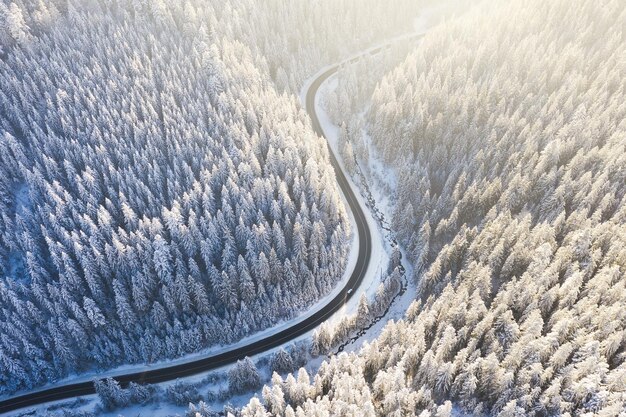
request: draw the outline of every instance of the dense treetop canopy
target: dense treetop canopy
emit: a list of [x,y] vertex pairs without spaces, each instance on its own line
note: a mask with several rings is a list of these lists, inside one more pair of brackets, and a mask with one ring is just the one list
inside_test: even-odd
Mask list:
[[[366,145],[399,178],[395,189],[393,225],[412,262],[418,292],[403,321],[389,323],[380,336],[356,354],[335,356],[305,385],[275,377],[273,391],[266,391],[265,405],[272,414],[299,415],[398,415],[451,416],[452,409],[472,415],[525,416],[580,415],[623,416],[626,399],[626,138],[625,8],[624,2],[560,1],[513,1],[482,6],[433,30],[406,60],[380,80],[365,111]],[[364,139],[353,133],[344,137],[360,148]],[[341,86],[330,105],[346,96]],[[348,126],[363,124],[344,114]],[[275,404],[280,395],[287,399],[281,408]],[[355,71],[356,80],[368,73]],[[358,88],[359,83],[347,83],[348,88]]]

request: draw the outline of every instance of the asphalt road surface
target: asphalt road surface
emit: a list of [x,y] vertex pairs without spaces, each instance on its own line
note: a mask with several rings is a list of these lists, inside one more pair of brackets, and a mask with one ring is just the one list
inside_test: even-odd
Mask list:
[[[321,309],[302,322],[262,339],[241,347],[191,362],[157,368],[140,372],[112,376],[125,387],[129,382],[146,383],[157,383],[193,375],[231,364],[247,356],[251,356],[279,346],[317,327],[345,304],[355,293],[366,273],[371,256],[371,234],[363,210],[338,163],[334,154],[329,146],[330,159],[336,174],[337,180],[355,218],[359,242],[358,259],[353,273],[340,293]],[[95,393],[93,381],[85,381],[41,390],[0,401],[0,414],[21,408],[33,406],[47,402],[72,398]],[[324,134],[315,111],[315,96],[321,84],[337,70],[337,65],[322,73],[312,84],[306,94],[306,109],[310,115],[315,132],[323,138]]]

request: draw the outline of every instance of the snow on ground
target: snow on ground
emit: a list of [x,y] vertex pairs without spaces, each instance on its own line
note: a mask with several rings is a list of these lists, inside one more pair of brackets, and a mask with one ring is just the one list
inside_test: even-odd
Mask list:
[[[41,388],[49,388],[56,385],[99,378],[189,362],[208,356],[224,352],[269,336],[304,320],[317,311],[340,292],[351,275],[357,260],[359,243],[353,213],[347,209],[353,230],[347,267],[341,280],[329,294],[322,298],[305,313],[291,320],[282,322],[273,327],[247,337],[232,345],[226,346],[216,346],[173,360],[169,360],[147,365],[129,365],[121,366],[103,373],[95,372],[72,376]],[[371,232],[372,244],[372,253],[366,276],[358,289],[345,306],[327,319],[331,324],[339,322],[343,316],[356,313],[360,296],[363,292],[372,299],[381,281],[382,275],[388,264],[391,251],[390,241],[384,236],[380,225],[367,207],[366,201],[349,175],[348,180],[363,208]],[[369,145],[370,159],[364,172],[370,181],[368,185],[377,206],[387,220],[391,218],[390,195],[384,192],[380,182],[383,178],[391,189],[395,189],[396,174],[382,163],[373,147]],[[389,39],[346,58],[342,63],[368,53],[377,48],[421,34],[455,10],[451,5],[457,5],[458,0],[426,9],[414,22],[414,32]],[[408,278],[408,290],[394,301],[385,319],[381,320],[368,330],[364,336],[346,346],[345,351],[358,351],[364,342],[375,338],[388,321],[402,318],[408,307],[414,300],[415,286]],[[346,172],[337,144],[339,128],[333,124],[321,104],[320,98],[328,91],[337,88],[337,79],[332,75],[320,88],[315,100],[315,108],[326,137],[342,168]],[[133,416],[153,416],[184,415],[185,407],[164,403],[153,403],[143,406],[134,406],[100,415],[104,417]],[[82,397],[79,405],[75,400],[55,402],[59,404],[75,404],[76,409],[92,411],[98,402],[96,394]],[[321,69],[304,83],[299,97],[304,107],[307,91],[318,76],[336,64],[332,64]],[[216,374],[228,370],[228,366],[181,379],[192,384],[200,382],[210,374]],[[29,410],[20,410],[6,415],[10,416],[33,416],[53,403],[48,403]],[[241,406],[248,402],[252,394],[245,394],[228,400],[235,406]],[[310,361],[306,368],[314,372],[324,358],[323,356]],[[221,387],[208,383],[199,388],[200,394],[212,389],[216,391]],[[269,356],[280,347],[252,356],[253,361]],[[313,330],[284,344],[284,346],[309,338]],[[412,277],[412,267],[403,261],[406,271],[406,277]],[[266,365],[258,370],[269,380],[269,372]],[[178,381],[170,381],[157,385],[164,389]],[[212,403],[215,410],[219,410],[222,402]],[[363,132],[365,143],[370,143],[367,133]],[[403,259],[407,259],[404,250],[400,247]],[[345,198],[342,193],[342,198],[347,206]]]
[[[442,3],[424,8],[420,15],[416,17],[413,23],[413,31],[383,40],[372,45],[366,49],[354,53],[345,57],[342,61],[328,65],[320,69],[304,82],[299,95],[301,104],[305,107],[306,99],[306,94],[312,84],[322,73],[335,66],[344,64],[353,59],[367,54],[380,47],[387,46],[402,40],[410,39],[425,33],[431,28],[447,17],[456,13],[464,9],[462,0],[448,0]],[[332,123],[328,126],[333,127]]]
[[[352,235],[347,266],[342,278],[331,292],[317,302],[305,313],[291,320],[285,321],[273,327],[247,337],[232,345],[211,347],[197,353],[192,354],[173,360],[164,361],[149,365],[128,365],[120,366],[105,372],[91,372],[72,376],[40,388],[44,389],[64,384],[91,380],[97,377],[104,378],[118,374],[134,372],[193,361],[197,359],[227,351],[269,336],[305,320],[325,305],[342,290],[353,271],[358,258],[359,242],[355,220],[352,212],[347,209],[352,229]],[[329,318],[330,323],[338,322],[344,315],[356,312],[360,295],[365,290],[369,297],[374,294],[380,281],[377,275],[375,265],[386,265],[389,257],[381,245],[383,240],[376,222],[368,211],[361,195],[357,192],[357,197],[364,210],[372,235],[372,260],[369,265],[368,272],[361,285],[345,306]],[[115,412],[102,414],[103,417],[117,417],[122,410],[124,415],[148,415],[157,417],[184,413],[181,407],[168,404],[149,404],[145,406],[134,406]],[[18,410],[7,416],[36,415],[37,411],[43,410],[53,404],[73,404],[73,401],[65,400],[46,404],[27,410]],[[195,383],[202,381],[208,374],[226,371],[231,365],[181,379],[186,382]],[[92,411],[98,402],[96,394],[83,397],[88,401],[77,409]],[[229,401],[235,405],[243,405],[250,399],[250,393],[239,398],[235,397]],[[313,330],[284,344],[284,346],[310,338]],[[268,356],[280,348],[278,347],[259,354],[252,357],[253,362],[264,356]],[[217,389],[208,384],[200,389],[200,393],[204,393],[209,389]],[[177,382],[170,381],[156,385],[164,388]],[[341,194],[344,204],[348,206],[345,197]],[[312,363],[309,367],[315,367],[320,363]],[[214,403],[216,410],[219,403]],[[324,128],[331,127],[326,123]],[[352,188],[356,186],[350,181]],[[306,85],[310,86],[312,79]],[[28,414],[34,410],[35,414]]]
[[[369,150],[369,159],[365,165],[360,161],[369,191],[379,211],[388,222],[392,217],[392,208],[391,199],[397,184],[397,173],[383,163],[368,134],[365,129],[361,132],[364,142]],[[361,337],[347,345],[342,351],[358,351],[364,342],[376,338],[389,320],[397,320],[402,318],[410,305],[415,299],[416,287],[412,280],[413,268],[406,260],[407,256],[403,247],[399,245],[403,260],[407,290],[394,300],[385,318],[377,322]],[[379,223],[373,219],[370,209],[365,210],[371,230],[374,247],[368,271],[370,286],[365,289],[365,281],[359,292],[365,291],[369,299],[372,299],[378,285],[381,281],[381,272],[385,270],[392,250],[391,241],[394,237],[384,233]],[[450,16],[464,11],[465,7],[460,0],[450,0],[425,9],[414,21],[414,32],[396,37],[378,44],[358,54],[354,55],[341,62],[347,62],[357,57],[368,53],[373,49],[426,33],[430,28]],[[315,108],[323,130],[342,168],[346,172],[341,155],[338,151],[339,127],[332,123],[322,104],[322,97],[337,88],[338,81],[335,73],[323,83],[316,97]],[[332,65],[322,69],[306,83],[300,94],[301,103],[305,103],[306,94],[312,82],[322,73],[329,69]],[[359,186],[355,186],[351,176],[347,176],[353,189],[360,190]],[[357,197],[363,206],[366,207],[362,194],[357,192]],[[354,313],[355,309],[350,309],[346,313]],[[364,118],[365,111],[358,116]],[[368,126],[364,122],[361,126]],[[352,300],[358,300],[357,296]]]
[[[78,375],[74,375],[28,392],[33,392],[65,384],[81,382],[104,378],[126,373],[130,373],[194,361],[198,359],[228,351],[254,342],[277,333],[284,329],[298,324],[317,312],[335,297],[342,290],[352,274],[358,259],[359,242],[355,220],[352,212],[347,210],[352,230],[352,234],[346,268],[342,277],[330,293],[321,298],[304,313],[293,319],[281,322],[275,326],[246,337],[234,344],[226,346],[213,346],[196,353],[187,355],[177,359],[162,361],[148,365],[125,365],[103,372],[94,371]],[[109,413],[99,414],[105,417],[117,417],[121,415],[138,416],[154,416],[154,417],[183,414],[185,408],[165,403],[152,403],[144,406],[134,406]],[[79,405],[73,400],[62,400],[43,404],[32,408],[17,410],[6,415],[8,416],[38,416],[47,408],[62,404],[79,410],[92,411],[99,402],[97,395],[87,395],[79,398],[84,399]],[[232,365],[226,366],[180,379],[190,383],[198,383],[202,381],[210,374],[216,374],[227,371]],[[356,311],[358,299],[355,295],[344,308],[331,316],[330,320],[337,320],[345,314]],[[228,400],[235,405],[244,405],[250,398],[250,393],[237,397]],[[200,393],[204,394],[209,390],[218,391],[220,387],[213,384],[203,384],[200,388]],[[281,347],[278,347],[251,357],[255,362],[260,358],[271,355]],[[311,337],[312,330],[299,337],[286,342],[283,346],[289,345],[297,341],[304,340]],[[174,380],[155,385],[164,389],[174,384],[179,380]],[[260,374],[266,373],[265,381],[269,381],[271,375],[267,369],[259,368]],[[348,206],[345,197],[341,194],[344,204]],[[366,278],[360,288],[364,288],[368,278]],[[26,392],[18,392],[11,396],[23,394]],[[376,225],[370,224],[370,228],[374,229]],[[372,238],[378,240],[373,233]],[[215,405],[216,410],[222,409]],[[219,402],[214,404],[225,405]]]
[[[381,273],[386,270],[392,249],[390,239],[384,236],[380,225],[373,217],[370,210],[366,208],[365,212],[372,235],[372,257],[364,283],[359,289],[359,293],[365,292],[371,301],[381,281]],[[365,341],[374,339],[390,319],[397,320],[402,318],[408,307],[414,299],[415,287],[410,281],[406,292],[394,301],[386,317],[375,324],[368,330],[365,335],[345,347],[343,351],[358,351]],[[322,127],[331,147],[344,171],[344,164],[338,149],[339,127],[332,123],[321,102],[326,93],[337,88],[337,78],[334,74],[321,86],[315,101],[316,111]],[[385,168],[378,157],[375,149],[369,145],[370,151],[369,166],[364,170],[366,175],[370,179],[374,177],[386,179],[389,187],[394,191],[396,183],[396,173],[392,170]],[[376,181],[368,181],[368,186],[378,208],[387,220],[391,218],[390,195],[382,191],[383,187]],[[350,176],[349,181],[363,207],[367,207],[359,187],[355,185]],[[403,262],[406,269],[406,277],[412,277],[412,267]],[[370,144],[366,132],[363,132],[365,143]],[[356,313],[356,307],[347,311],[347,313]],[[404,250],[400,247],[404,259],[406,259]],[[352,300],[358,301],[359,297],[355,296]]]
[[[354,182],[348,173],[348,181],[355,192],[356,197],[364,211],[367,222],[371,232],[372,250],[371,257],[366,274],[361,285],[356,291],[355,295],[350,299],[345,308],[339,311],[331,318],[330,322],[338,321],[346,314],[351,314],[356,312],[361,292],[365,292],[370,299],[373,297],[380,283],[381,274],[386,268],[389,260],[390,248],[385,247],[383,243],[385,239],[383,236],[379,225],[368,208],[365,200],[359,191],[359,187]],[[322,85],[315,98],[315,108],[320,124],[331,147],[343,171],[347,173],[344,163],[338,150],[338,143],[339,127],[333,124],[321,104],[321,99],[328,88],[336,88],[337,81],[334,75]]]
[[[151,403],[144,405],[134,405],[122,409],[97,413],[99,417],[152,417],[179,416],[184,416],[187,408],[185,407],[163,402]],[[80,400],[63,400],[49,403],[44,406],[39,406],[27,409],[20,410],[6,414],[6,417],[40,417],[45,411],[52,412],[63,409],[70,409],[74,411],[90,412],[94,413],[99,403],[97,395],[89,395],[80,398]],[[220,409],[214,408],[215,412]]]
[[[355,184],[352,177],[348,174],[348,180],[364,210],[372,235],[372,257],[364,281],[346,307],[335,314],[329,321],[334,323],[340,320],[343,315],[355,313],[361,293],[365,292],[368,298],[372,300],[387,267],[392,249],[390,237],[385,235],[380,225],[367,207],[359,186]],[[395,191],[397,175],[394,170],[385,166],[378,157],[376,149],[371,146],[367,132],[363,131],[363,141],[368,144],[370,158],[364,173],[368,180],[368,187],[377,207],[386,219],[391,219],[391,204],[390,199],[393,193],[382,191],[385,187]],[[376,323],[360,338],[346,346],[344,351],[358,351],[364,342],[375,338],[390,319],[397,320],[403,317],[408,307],[415,299],[415,286],[410,278],[412,274],[412,266],[403,261],[408,288],[400,297],[395,300],[385,318]],[[453,10],[450,6],[456,1],[425,9],[414,21],[414,32],[398,36],[379,43],[359,53],[346,58],[342,64],[367,53],[379,47],[384,46],[422,34]],[[327,79],[321,86],[315,98],[315,109],[322,128],[327,139],[343,170],[347,173],[338,146],[339,126],[335,125],[330,119],[322,104],[323,97],[329,92],[337,88],[338,79],[335,74]],[[305,105],[307,92],[316,78],[336,64],[321,69],[305,83],[300,93],[301,104]],[[400,246],[403,259],[407,259],[404,249]],[[387,184],[380,184],[383,180]]]
[[[225,346],[221,345],[213,346],[192,354],[175,359],[156,362],[148,365],[143,364],[137,365],[123,365],[103,372],[93,371],[76,375],[71,375],[63,379],[28,392],[34,392],[60,385],[88,381],[96,378],[104,378],[124,373],[138,372],[148,370],[190,362],[206,357],[229,351],[275,334],[285,329],[298,324],[317,312],[327,304],[341,291],[352,274],[358,258],[359,242],[356,232],[357,228],[354,217],[351,211],[347,209],[352,229],[352,234],[346,268],[341,279],[327,295],[321,298],[305,312],[290,320],[283,321],[272,327],[248,336],[233,344]],[[310,331],[296,340],[300,340],[310,336]],[[25,392],[19,392],[10,396],[22,395]],[[207,373],[199,374],[200,379]],[[344,197],[344,204],[348,205]],[[291,340],[287,344],[291,343],[295,340]]]
[[[370,300],[374,295],[380,283],[381,273],[388,264],[390,248],[383,244],[385,240],[378,223],[371,214],[359,189],[349,177],[350,186],[356,191],[356,196],[362,207],[371,232],[372,254],[367,273],[358,289],[345,306],[327,319],[331,323],[337,323],[346,315],[356,313],[361,293],[365,292]],[[158,363],[165,366],[191,361],[209,355],[232,349],[270,335],[304,320],[319,309],[340,292],[351,275],[357,260],[359,244],[354,217],[351,211],[347,210],[352,226],[353,233],[347,267],[341,280],[329,294],[321,299],[304,314],[294,319],[282,323],[274,327],[245,338],[233,345],[212,347],[200,352],[179,359]],[[178,414],[183,415],[186,407],[177,406],[163,402],[148,404],[144,406],[134,406],[101,414],[102,417],[116,417],[120,415],[135,416],[150,416],[159,417]],[[338,128],[331,123],[326,113],[319,104],[319,92],[316,98],[316,109],[323,129],[336,156],[343,170],[343,163],[337,151]],[[101,378],[117,374],[137,371],[158,366],[127,365],[102,373],[84,374],[78,377],[68,378],[55,384],[89,380],[97,376]],[[227,371],[228,366],[180,379],[190,383],[199,383],[209,375]],[[96,394],[83,397],[86,401],[75,407],[80,410],[93,411],[99,402]],[[54,403],[50,403],[28,410],[36,414],[29,414],[23,410],[8,414],[9,416],[38,415],[37,411],[42,410]],[[248,402],[251,393],[232,398],[228,401],[236,406],[241,406]],[[315,371],[326,357],[321,356],[310,361],[306,366],[308,370]],[[280,348],[277,347],[254,356],[250,358],[255,362],[263,357],[268,357]],[[202,384],[198,391],[203,394],[210,390],[217,391],[221,387],[211,384]],[[313,331],[310,331],[293,340],[288,341],[284,346],[310,338]],[[267,367],[260,367],[259,371],[266,376],[265,381],[269,381],[271,376]],[[156,385],[164,389],[178,381],[170,381]],[[219,410],[223,403],[218,401],[211,403],[214,409]],[[73,401],[63,400],[55,404],[74,404]],[[307,89],[315,77],[306,83]],[[378,325],[370,329],[371,333]],[[345,197],[341,194],[346,206]],[[385,319],[379,324],[384,325]]]
[[[305,320],[319,310],[340,292],[351,275],[357,260],[359,243],[356,233],[357,228],[352,212],[347,210],[353,231],[347,266],[343,276],[332,291],[312,306],[304,313],[293,319],[279,323],[275,326],[246,337],[234,344],[226,346],[213,346],[198,352],[175,359],[156,362],[148,365],[123,365],[104,372],[95,371],[78,375],[73,375],[40,388],[45,389],[64,384],[80,382],[92,379],[96,377],[103,378],[123,373],[136,372],[184,363],[224,352],[253,342],[279,332]],[[364,290],[370,297],[374,294],[380,281],[379,276],[382,268],[386,267],[389,255],[382,245],[383,239],[377,223],[367,208],[361,195],[357,192],[357,197],[364,210],[372,235],[372,259],[367,274],[359,288],[344,308],[335,313],[329,320],[333,323],[345,315],[356,312],[360,295]],[[343,164],[336,147],[337,132],[338,128],[331,123],[325,113],[319,105],[319,93],[316,99],[316,107],[323,128],[328,137],[334,152],[343,168]],[[415,36],[415,32],[396,37],[373,46],[364,51],[347,58],[346,60],[365,54],[378,47]],[[311,84],[321,73],[333,65],[329,65],[321,70],[305,82],[300,96],[302,103]],[[311,337],[311,331],[285,344]],[[349,181],[354,190],[358,190],[350,178]],[[345,205],[348,206],[345,197],[341,194]],[[277,348],[260,355],[278,350]]]

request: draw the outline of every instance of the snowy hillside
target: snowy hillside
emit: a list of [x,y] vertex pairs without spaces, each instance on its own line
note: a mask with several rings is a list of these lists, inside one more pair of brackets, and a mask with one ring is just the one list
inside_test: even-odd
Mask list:
[[[216,344],[226,345],[295,315],[329,292],[344,272],[351,231],[328,158],[326,144],[313,134],[306,116],[282,90],[293,89],[320,65],[382,34],[410,26],[411,18],[396,15],[378,3],[361,9],[355,1],[287,4],[273,0],[260,9],[254,1],[240,0],[225,4],[207,0],[168,3],[158,0],[125,2],[57,0],[18,0],[0,3],[0,349],[0,394],[44,384],[72,374],[128,363],[146,363],[176,357]],[[405,0],[398,0],[396,5],[413,11],[416,6]],[[362,36],[338,43],[349,33]],[[384,23],[376,21],[382,15],[389,17]],[[344,19],[349,9],[354,19]]]
[[213,344],[226,344],[292,316],[328,292],[342,275],[350,230],[323,142],[310,131],[307,121],[291,100],[277,94],[251,62],[248,50],[240,44],[200,37],[193,42],[181,42],[175,25],[165,22],[135,28],[127,11],[118,8],[91,15],[70,15],[71,24],[51,30],[46,41],[15,51],[1,64],[0,163],[2,280],[0,286],[2,350],[0,391],[35,386],[73,372],[127,362],[147,362],[188,353]]
[[[392,323],[357,355],[340,355],[323,364],[313,381],[275,379],[272,391],[264,391],[264,407],[274,415],[397,415],[448,416],[453,413],[507,416],[593,415],[624,416],[626,400],[626,279],[626,178],[625,35],[626,9],[623,2],[574,1],[489,3],[432,31],[405,61],[379,81],[364,115],[349,100],[370,87],[370,67],[358,64],[327,102],[336,119],[353,129],[343,137],[363,167],[370,165],[369,156],[380,156],[381,162],[398,174],[397,188],[392,190],[394,205],[393,227],[410,254],[418,292],[403,321]],[[263,405],[252,400],[242,415],[254,415]],[[365,125],[367,134],[357,134],[358,126]],[[340,112],[352,108],[356,114]]]
[[389,0],[0,0],[0,412],[13,416],[80,417],[152,416],[157,417],[379,416],[626,417],[626,3],[622,0]]

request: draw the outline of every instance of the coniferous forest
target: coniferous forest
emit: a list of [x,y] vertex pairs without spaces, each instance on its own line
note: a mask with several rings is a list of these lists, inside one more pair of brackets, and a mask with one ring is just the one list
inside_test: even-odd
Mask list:
[[[490,2],[434,29],[404,60],[372,86],[371,80],[357,82],[373,71],[367,63],[344,69],[338,89],[327,100],[333,118],[351,128],[343,138],[362,167],[375,156],[396,175],[392,224],[410,259],[417,293],[403,320],[388,324],[380,335],[356,354],[333,356],[312,379],[284,380],[275,374],[272,389],[263,392],[264,407],[274,415],[349,415],[418,416],[482,415],[508,417],[527,416],[626,416],[626,66],[626,8],[624,2],[548,1],[504,2],[497,8]],[[247,417],[263,406],[253,401],[246,408]],[[372,99],[361,105],[353,98],[370,93]],[[364,124],[365,136],[354,133]]]
[[[223,373],[231,396],[208,400],[181,380],[159,392],[133,383],[127,388],[135,403],[146,403],[158,392],[190,417],[217,415],[203,400],[212,401],[232,416],[500,416],[626,416],[626,4],[621,0],[493,0],[452,2],[451,12],[421,37],[346,61],[353,54],[412,31],[422,10],[440,6],[434,1],[325,0],[313,1],[199,0],[1,0],[0,5],[0,398],[126,365],[153,365],[235,343],[299,316],[330,295],[347,272],[355,235],[353,216],[341,192],[325,138],[317,136],[300,97],[318,71],[343,60],[318,104],[337,131],[338,157],[369,211],[377,211],[376,198],[387,202],[388,223],[376,225],[393,236],[388,265],[369,265],[381,285],[375,296],[363,289],[354,315],[325,323],[298,345],[260,358],[244,358]],[[117,382],[110,378],[94,384],[106,411],[128,405]],[[408,291],[408,303],[392,306],[399,288]],[[402,309],[399,321],[386,317],[391,307]],[[240,404],[224,406],[235,395]],[[350,348],[349,338],[363,342]]]
[[[307,26],[301,25],[311,6],[301,3],[285,8],[278,0],[259,10],[252,1],[228,3],[201,1],[170,4],[160,1],[115,2],[87,1],[27,1],[0,5],[0,37],[2,44],[0,107],[0,393],[34,387],[80,371],[126,363],[146,363],[190,353],[211,345],[225,345],[293,316],[329,292],[343,273],[351,229],[328,159],[325,142],[313,134],[306,115],[284,91],[296,85],[321,60],[332,61],[339,52],[320,47],[309,51],[297,44],[316,40],[311,28],[334,25],[321,14]],[[377,10],[369,10],[344,29],[364,32]],[[275,51],[274,42],[293,43],[303,57]],[[270,33],[269,24],[280,19],[290,23],[283,33]],[[354,1],[336,7],[356,9]]]

